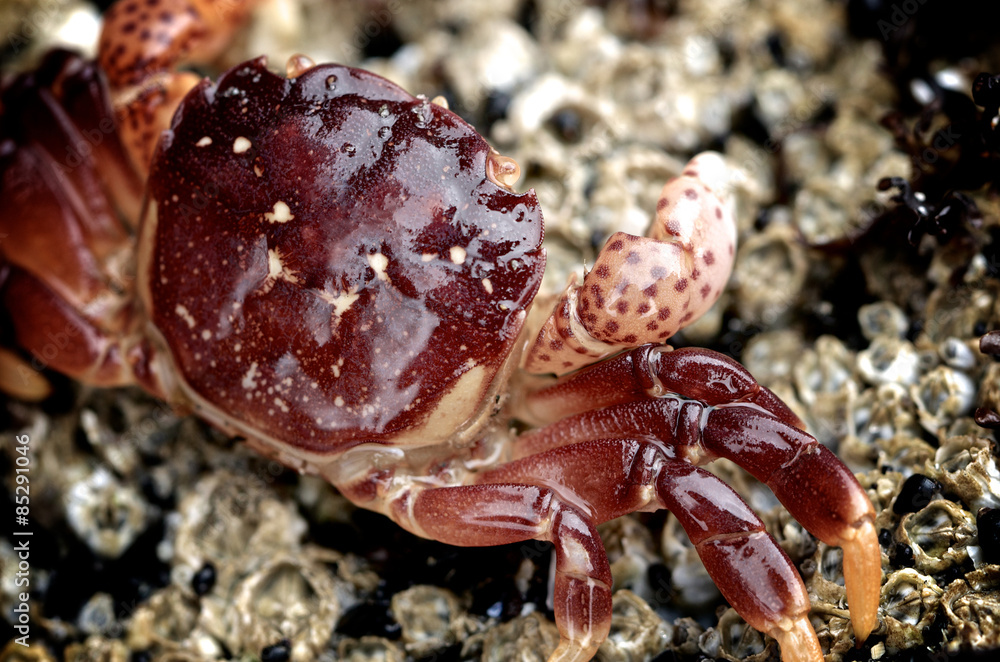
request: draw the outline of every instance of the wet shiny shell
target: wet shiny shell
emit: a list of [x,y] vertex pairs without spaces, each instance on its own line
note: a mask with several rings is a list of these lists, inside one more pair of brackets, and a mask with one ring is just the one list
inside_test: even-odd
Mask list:
[[388,442],[407,430],[424,428],[435,410],[460,423],[473,414],[511,349],[544,270],[541,213],[533,191],[519,195],[499,187],[485,176],[490,147],[468,124],[442,107],[412,96],[376,74],[337,65],[319,65],[290,80],[270,73],[260,58],[234,68],[213,84],[205,80],[187,96],[155,155],[149,187],[150,203],[142,240],[145,302],[188,390],[256,433],[312,452],[331,453],[365,441]]

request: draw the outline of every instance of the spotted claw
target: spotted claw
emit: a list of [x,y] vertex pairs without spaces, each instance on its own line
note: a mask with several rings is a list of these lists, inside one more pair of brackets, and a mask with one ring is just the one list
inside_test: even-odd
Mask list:
[[619,232],[611,236],[579,287],[573,278],[525,358],[528,372],[564,374],[619,351],[649,343],[661,343],[708,310],[721,294],[732,268],[736,242],[735,220],[724,197],[728,173],[722,156],[709,151],[692,158],[681,175],[665,183],[657,207],[657,216],[646,238]]
[[201,78],[196,74],[177,70],[178,66],[195,62],[208,62],[217,57],[230,42],[234,33],[245,23],[259,0],[122,0],[113,4],[106,13],[98,50],[99,63],[108,80],[122,139],[135,165],[143,171],[150,160],[160,133],[167,128],[180,101]]

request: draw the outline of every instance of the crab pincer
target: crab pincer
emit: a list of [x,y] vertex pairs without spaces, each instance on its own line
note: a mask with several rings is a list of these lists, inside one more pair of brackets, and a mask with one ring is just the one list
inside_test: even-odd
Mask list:
[[685,167],[681,175],[666,182],[660,195],[655,218],[646,238],[619,232],[611,236],[579,286],[573,278],[528,351],[524,369],[530,372],[564,374],[628,348],[662,342],[705,313],[720,296],[732,270],[736,243],[736,227],[727,192],[729,172],[721,155],[707,151],[693,158]]

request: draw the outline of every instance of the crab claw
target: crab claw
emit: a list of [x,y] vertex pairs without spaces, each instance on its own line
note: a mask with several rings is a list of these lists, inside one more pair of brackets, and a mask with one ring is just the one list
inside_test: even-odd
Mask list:
[[614,353],[649,343],[660,343],[702,315],[717,300],[731,273],[736,243],[735,220],[724,195],[728,178],[725,162],[719,154],[707,152],[692,158],[680,176],[665,183],[658,202],[656,219],[645,238],[619,232],[611,236],[579,287],[573,278],[528,353],[525,368],[530,372],[564,374]]
[[175,70],[181,64],[210,62],[222,52],[234,34],[246,21],[259,0],[122,0],[113,4],[106,13],[98,48],[98,61],[108,80],[119,124],[119,132],[135,166],[145,171],[161,132],[168,128],[175,110],[183,98],[201,79],[197,74]]

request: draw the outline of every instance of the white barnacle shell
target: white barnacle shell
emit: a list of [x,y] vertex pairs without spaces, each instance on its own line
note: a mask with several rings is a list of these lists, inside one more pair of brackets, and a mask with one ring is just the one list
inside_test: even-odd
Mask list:
[[974,352],[967,343],[956,337],[949,337],[939,344],[938,348],[938,352],[944,362],[951,367],[960,370],[969,370],[975,367],[976,363],[976,357]]
[[945,366],[939,366],[919,379],[918,383],[910,387],[910,394],[917,406],[921,424],[924,428],[933,433],[952,422],[958,417],[967,414],[975,403],[976,387],[972,380],[963,373]]
[[417,585],[393,595],[390,608],[394,619],[400,624],[402,638],[406,645],[407,651],[416,657],[421,657],[445,646],[455,643],[459,627],[458,623],[467,617],[461,608],[455,595],[446,589],[428,585]]
[[887,630],[886,646],[903,649],[922,641],[922,629],[930,625],[936,615],[938,605],[943,591],[936,583],[933,578],[912,568],[904,568],[889,575],[882,587],[880,601],[882,607],[880,611]]
[[105,467],[99,466],[74,483],[64,497],[67,521],[78,536],[96,553],[106,558],[117,558],[126,550],[146,527],[148,514],[147,502],[132,486],[123,483]]
[[227,643],[232,650],[260,650],[283,638],[289,639],[292,660],[315,660],[328,643],[330,623],[336,623],[342,612],[340,594],[346,590],[324,564],[339,558],[310,558],[309,550],[301,550],[294,553],[281,553],[269,558],[262,566],[254,570],[237,585],[234,596],[235,612]]
[[880,301],[874,303],[861,306],[858,311],[857,315],[862,334],[870,341],[881,335],[903,338],[908,330],[909,323],[905,314],[896,304],[888,301]]
[[1000,508],[1000,472],[987,440],[966,435],[956,435],[948,439],[937,449],[934,459],[935,472],[931,476],[940,482],[945,491],[959,496],[972,513],[984,507]]
[[875,338],[867,349],[860,351],[857,358],[857,367],[863,378],[869,383],[875,385],[893,383],[908,385],[916,383],[920,375],[921,359],[914,346],[908,341],[895,337],[882,335]]
[[910,546],[914,555],[914,566],[918,571],[930,574],[937,574],[952,566],[960,565],[969,554],[968,548],[975,538],[976,527],[974,516],[959,505],[946,499],[935,499],[919,511],[905,514],[897,531],[900,541]]

